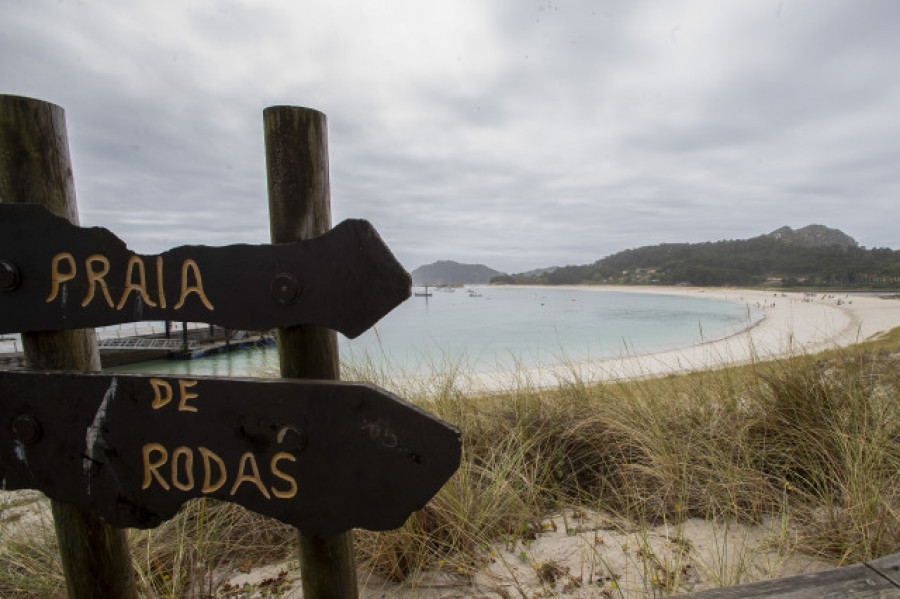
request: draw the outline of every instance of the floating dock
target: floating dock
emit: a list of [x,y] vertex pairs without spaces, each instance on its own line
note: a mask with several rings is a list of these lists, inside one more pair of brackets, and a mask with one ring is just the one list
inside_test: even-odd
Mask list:
[[[102,365],[108,367],[161,359],[186,360],[195,359],[245,348],[275,345],[275,337],[273,331],[237,331],[204,325],[189,325],[185,330],[180,324],[167,332],[161,325],[150,327],[122,327],[100,331],[98,342]],[[16,369],[25,367],[21,341],[16,337],[9,336],[0,340],[0,369]]]

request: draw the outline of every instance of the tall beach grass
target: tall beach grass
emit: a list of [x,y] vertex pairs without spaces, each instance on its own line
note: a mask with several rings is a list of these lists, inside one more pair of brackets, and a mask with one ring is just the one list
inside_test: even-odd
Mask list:
[[[900,551],[900,329],[878,341],[815,355],[686,374],[589,385],[575,371],[551,390],[539,388],[523,374],[506,391],[478,395],[464,394],[466,365],[459,361],[437,365],[431,377],[414,379],[362,360],[346,367],[345,380],[374,380],[462,430],[464,449],[461,468],[434,498],[397,530],[379,533],[357,531],[357,554],[363,574],[396,584],[410,597],[437,574],[457,584],[477,584],[506,596],[530,596],[536,584],[546,596],[631,596],[658,596],[697,588],[738,584],[776,573],[776,566],[759,568],[759,549],[734,538],[736,531],[762,527],[767,559],[781,561],[791,556],[806,556],[831,565],[849,564]],[[295,558],[295,533],[290,528],[230,504],[199,500],[188,503],[176,518],[154,530],[131,533],[133,562],[142,594],[148,597],[201,597],[224,593],[220,583],[233,571]],[[0,549],[0,595],[30,597],[64,596],[51,527],[37,523],[25,528],[4,524]],[[582,570],[537,558],[535,548],[552,532],[584,538]],[[704,521],[718,533],[705,553],[691,544],[690,529]],[[269,597],[285,591],[288,583],[268,580]],[[638,582],[624,584],[630,570]]]

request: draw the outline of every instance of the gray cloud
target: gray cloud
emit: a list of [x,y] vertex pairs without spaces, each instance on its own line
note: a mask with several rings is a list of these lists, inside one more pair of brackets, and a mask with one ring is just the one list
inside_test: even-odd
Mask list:
[[865,245],[900,247],[900,236],[891,218],[900,187],[895,166],[900,155],[900,77],[894,65],[899,49],[900,6],[888,0],[853,3],[832,0],[625,2],[552,1],[483,3],[478,1],[358,3],[202,2],[186,4],[129,0],[112,5],[40,0],[5,5],[0,30],[0,92],[38,97],[66,107],[82,223],[109,227],[139,251],[156,251],[187,243],[267,242],[268,235],[261,110],[272,104],[309,105],[328,114],[334,217],[368,217],[408,269],[440,258],[481,263],[509,272],[556,264],[588,263],[615,251],[646,244],[749,237],[786,225],[797,227],[814,222],[841,228]]

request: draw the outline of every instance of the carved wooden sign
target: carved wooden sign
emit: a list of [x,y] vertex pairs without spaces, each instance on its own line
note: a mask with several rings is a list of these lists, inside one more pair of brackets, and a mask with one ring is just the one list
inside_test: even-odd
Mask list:
[[1,204],[0,209],[0,333],[85,328],[135,321],[166,320],[212,323],[231,329],[264,330],[274,327],[313,324],[334,329],[355,338],[411,295],[411,279],[367,220],[346,220],[324,235],[309,241],[274,245],[182,246],[155,256],[132,253],[121,240],[105,228],[80,228],[36,205]]
[[3,489],[37,488],[56,500],[79,506],[120,527],[152,527],[173,516],[182,503],[197,496],[228,500],[295,526],[306,534],[326,537],[356,527],[385,531],[400,526],[412,512],[423,507],[460,465],[460,431],[371,384],[273,379],[225,379],[31,372],[0,372],[0,475]]

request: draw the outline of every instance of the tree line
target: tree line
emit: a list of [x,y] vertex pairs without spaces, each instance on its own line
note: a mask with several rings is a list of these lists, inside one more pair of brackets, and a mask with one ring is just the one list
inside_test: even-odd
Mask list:
[[841,247],[836,245],[817,247],[787,242],[767,236],[759,236],[751,239],[698,243],[663,244],[622,251],[587,265],[570,265],[536,276],[516,274],[493,277],[492,283],[519,284],[645,284],[708,286],[733,285],[751,286],[769,283],[784,286],[881,287],[900,288],[900,251],[887,248]]

